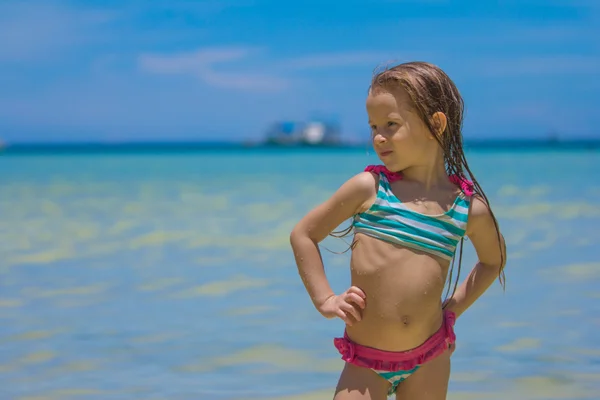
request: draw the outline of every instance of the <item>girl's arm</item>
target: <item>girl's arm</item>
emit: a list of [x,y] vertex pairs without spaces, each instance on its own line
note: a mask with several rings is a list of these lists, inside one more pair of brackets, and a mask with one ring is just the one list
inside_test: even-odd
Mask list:
[[506,250],[503,236],[498,234],[488,205],[479,196],[473,196],[466,233],[475,248],[478,258],[478,262],[465,280],[457,289],[454,295],[448,302],[446,309],[453,311],[458,317],[477,300],[491,285],[499,277],[499,273],[506,261]]
[[363,172],[347,180],[330,198],[309,212],[293,229],[290,236],[291,244],[300,276],[306,288],[315,307],[319,310],[325,301],[334,294],[327,280],[318,244],[343,222],[354,215],[367,209],[374,201],[377,191],[378,180],[371,172]]

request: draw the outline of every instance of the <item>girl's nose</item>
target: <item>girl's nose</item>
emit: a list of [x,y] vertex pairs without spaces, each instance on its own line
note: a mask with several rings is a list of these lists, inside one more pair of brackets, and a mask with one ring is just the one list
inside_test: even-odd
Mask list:
[[374,141],[379,144],[384,143],[386,140],[384,136],[380,134],[376,133],[375,133],[374,137]]

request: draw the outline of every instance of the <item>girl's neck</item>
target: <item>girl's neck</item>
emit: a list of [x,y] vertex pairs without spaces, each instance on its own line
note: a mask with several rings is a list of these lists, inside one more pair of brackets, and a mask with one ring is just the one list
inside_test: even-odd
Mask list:
[[402,171],[403,179],[409,181],[421,184],[427,190],[438,187],[448,186],[450,182],[443,159],[439,160],[439,159],[428,165],[419,165],[407,168]]

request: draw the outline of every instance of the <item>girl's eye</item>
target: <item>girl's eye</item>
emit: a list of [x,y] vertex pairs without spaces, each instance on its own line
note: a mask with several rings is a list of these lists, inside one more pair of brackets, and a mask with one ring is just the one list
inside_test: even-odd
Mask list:
[[376,130],[376,126],[375,125],[372,125],[370,126],[371,130],[374,130],[372,131]]
[[397,123],[395,122],[391,121],[389,122],[388,122],[387,126],[390,127],[397,125]]

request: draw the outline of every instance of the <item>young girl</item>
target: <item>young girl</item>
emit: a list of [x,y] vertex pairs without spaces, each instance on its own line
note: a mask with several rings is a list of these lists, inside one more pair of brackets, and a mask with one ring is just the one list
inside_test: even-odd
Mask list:
[[[397,65],[373,77],[366,102],[374,149],[384,165],[370,166],[344,183],[329,199],[309,212],[294,228],[290,238],[300,276],[317,310],[327,318],[340,317],[347,325],[343,336],[333,340],[345,363],[335,393],[334,400],[383,400],[395,393],[398,400],[440,400],[446,398],[450,371],[450,357],[455,340],[453,322],[499,277],[502,284],[506,257],[504,241],[484,193],[469,169],[462,146],[463,101],[452,80],[438,67],[421,61]],[[351,288],[337,295],[333,292],[326,278],[318,244],[349,217],[353,223],[345,233],[354,230],[351,261]],[[440,301],[446,280],[452,281],[455,251],[460,243],[457,280],[460,272],[464,236],[470,237],[479,260],[461,287],[453,286],[453,294],[444,302]]]

